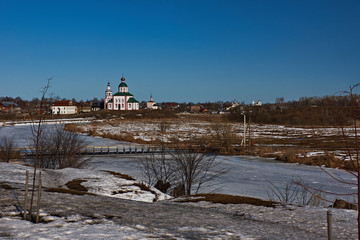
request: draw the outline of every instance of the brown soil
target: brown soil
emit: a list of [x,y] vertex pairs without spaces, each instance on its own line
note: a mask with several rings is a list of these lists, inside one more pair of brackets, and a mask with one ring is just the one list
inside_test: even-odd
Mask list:
[[81,185],[82,182],[86,182],[86,180],[80,179],[75,179],[71,181],[69,181],[69,182],[65,184],[70,190],[80,191],[83,192],[87,192],[88,190],[87,188]]
[[82,191],[75,190],[62,188],[48,188],[50,189],[46,189],[45,191],[50,192],[65,193],[77,195],[97,195],[95,194]]
[[105,171],[113,175],[114,176],[128,180],[132,180],[134,181],[136,180],[132,177],[126,174],[124,174],[112,171]]
[[255,198],[239,196],[236,196],[224,194],[196,194],[177,200],[180,202],[196,202],[205,201],[213,203],[230,204],[248,204],[258,206],[270,207],[274,207],[278,203],[271,201],[267,201]]
[[0,187],[3,189],[9,190],[14,189],[15,189],[15,188],[5,183],[0,183]]

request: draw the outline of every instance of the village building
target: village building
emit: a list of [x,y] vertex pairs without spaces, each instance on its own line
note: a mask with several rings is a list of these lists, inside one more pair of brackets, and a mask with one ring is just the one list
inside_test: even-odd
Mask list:
[[147,102],[147,108],[150,109],[158,109],[159,108],[155,101],[153,101],[153,98],[151,93],[150,99],[151,100]]
[[91,102],[88,104],[79,103],[77,104],[78,108],[78,112],[83,113],[87,113],[96,111],[100,111],[101,109],[101,104],[98,102]]
[[195,104],[197,105],[191,105],[190,107],[190,111],[193,112],[199,112],[204,109],[204,106],[199,104]]
[[86,113],[91,112],[91,107],[89,106],[78,105],[78,111],[81,113]]
[[258,100],[255,104],[255,101],[252,101],[252,106],[262,106],[263,104],[261,100]]
[[174,110],[179,108],[181,106],[178,103],[174,102],[163,102],[161,105],[161,109],[163,109],[169,111],[174,111]]
[[225,106],[227,111],[228,111],[239,106],[240,104],[235,100],[230,104],[232,105],[227,105]]
[[12,102],[3,102],[1,103],[0,104],[0,111],[7,112],[11,112],[20,111],[21,109],[16,103]]
[[55,101],[53,105],[51,107],[51,113],[54,114],[58,115],[67,114],[75,114],[78,112],[77,107],[73,105],[72,101],[68,100],[63,100],[65,101]]
[[104,108],[104,109],[113,110],[139,110],[139,103],[134,97],[131,93],[128,92],[128,87],[126,83],[125,84],[125,79],[126,78],[122,77],[121,82],[118,87],[118,91],[116,94],[112,94],[112,92],[110,87],[110,83],[108,81],[107,90],[105,91]]
[[95,102],[91,104],[91,111],[100,111],[101,110],[101,106],[99,102]]

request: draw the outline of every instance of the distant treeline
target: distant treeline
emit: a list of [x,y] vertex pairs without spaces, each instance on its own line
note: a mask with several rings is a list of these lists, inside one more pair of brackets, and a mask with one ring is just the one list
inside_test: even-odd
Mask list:
[[[231,121],[243,121],[243,113],[250,117],[250,121],[255,123],[272,124],[301,125],[331,126],[348,125],[352,123],[353,119],[353,115],[351,98],[348,96],[327,96],[323,97],[302,97],[297,101],[285,102],[273,104],[266,104],[262,106],[241,106],[231,111],[231,113],[226,117]],[[355,95],[355,101],[354,103],[356,107],[355,114],[359,116],[359,95]]]
[[[243,121],[243,113],[250,117],[250,121],[255,123],[272,124],[301,125],[315,125],[320,126],[343,125],[347,125],[351,123],[353,119],[352,104],[350,96],[327,96],[323,97],[303,97],[296,101],[284,102],[284,98],[277,98],[275,103],[267,103],[260,106],[247,105],[243,101],[238,107],[230,109],[230,113],[223,117],[231,121]],[[19,97],[14,98],[10,97],[0,97],[0,102],[14,102],[19,105],[22,109],[35,109],[41,103],[37,97],[31,100],[24,100]],[[208,113],[213,113],[225,111],[227,107],[231,106],[233,102],[224,102],[219,101],[215,102],[196,103],[201,106]],[[190,107],[195,103],[176,103],[176,108],[170,110],[166,108],[166,103],[158,103],[163,110],[167,110],[175,112],[180,112],[189,111]],[[94,102],[103,100],[94,99],[85,101],[72,99],[74,105],[87,105]],[[359,105],[359,101],[360,95],[354,95],[354,103],[356,107],[356,115],[360,116]],[[49,105],[56,100],[65,100],[58,97],[45,99],[45,105]],[[147,106],[144,100],[140,105],[144,108]]]
[[[38,98],[34,98],[31,100],[27,100],[23,99],[20,97],[16,97],[16,98],[5,96],[6,97],[0,96],[0,103],[3,102],[11,102],[16,103],[19,107],[24,108],[35,107],[40,105],[41,100]],[[88,105],[93,102],[96,102],[103,101],[96,98],[89,100],[89,99],[85,101],[82,100],[78,101],[74,98],[73,99],[69,99],[72,101],[73,105]],[[50,105],[56,101],[61,100],[69,100],[65,98],[60,98],[59,96],[55,96],[53,97],[49,97],[44,99],[44,104],[46,105]]]

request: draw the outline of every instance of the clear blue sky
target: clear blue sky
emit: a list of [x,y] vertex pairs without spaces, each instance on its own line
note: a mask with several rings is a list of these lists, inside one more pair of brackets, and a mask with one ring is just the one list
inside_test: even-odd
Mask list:
[[354,0],[270,0],[220,0],[216,1],[156,0],[100,0],[96,1],[56,0],[0,0],[0,96],[21,97],[28,100],[40,96],[40,88],[46,84],[47,78],[53,76],[50,92],[63,98],[90,99],[103,98],[108,80],[115,93],[123,72],[131,93],[140,101],[147,101],[152,92],[155,101],[201,102],[210,101],[230,101],[235,100],[249,102],[260,99],[264,102],[274,102],[277,97],[284,97],[286,101],[295,100],[303,96],[321,96],[334,94],[360,81],[360,0]]

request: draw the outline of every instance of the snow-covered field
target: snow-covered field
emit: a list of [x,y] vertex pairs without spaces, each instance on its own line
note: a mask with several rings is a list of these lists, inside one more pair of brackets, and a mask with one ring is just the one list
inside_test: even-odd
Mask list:
[[[183,116],[179,119],[165,120],[121,120],[117,119],[105,120],[96,120],[89,123],[81,124],[76,125],[84,132],[92,132],[102,136],[108,134],[123,136],[130,136],[137,140],[145,141],[150,143],[155,140],[160,140],[164,142],[171,142],[172,138],[182,141],[191,139],[195,137],[204,137],[215,136],[218,131],[216,125],[220,123],[216,122],[189,119]],[[252,124],[250,132],[252,141],[256,146],[267,147],[298,147],[302,148],[302,156],[310,157],[315,155],[324,155],[324,146],[328,145],[332,147],[337,145],[337,150],[328,150],[339,157],[346,157],[345,146],[343,142],[343,134],[341,129],[336,127],[297,127],[273,125]],[[235,134],[238,146],[243,138],[244,125],[241,123],[228,123],[229,133]],[[343,128],[344,132],[347,137],[352,137],[354,133],[352,128]]]
[[[251,206],[246,204],[234,205],[230,204],[226,205],[201,202],[197,203],[178,203],[171,200],[166,200],[153,203],[138,201],[131,201],[115,197],[108,194],[109,190],[118,188],[113,178],[103,172],[96,170],[81,170],[77,169],[49,170],[43,171],[44,187],[64,187],[65,179],[72,179],[88,177],[95,179],[102,184],[91,181],[87,182],[87,186],[98,195],[77,195],[43,191],[40,212],[43,220],[40,224],[35,224],[22,220],[19,216],[19,208],[23,207],[25,171],[31,167],[14,164],[0,163],[0,238],[9,239],[326,239],[326,213],[327,209],[318,207],[279,206],[275,208]],[[357,212],[352,210],[332,209],[334,239],[356,239],[356,222]],[[132,200],[143,200],[148,198],[134,194]]]
[[[99,134],[106,133],[119,134],[130,133],[137,138],[146,141],[150,141],[161,134],[162,139],[169,141],[173,136],[182,137],[186,140],[188,135],[207,135],[214,134],[214,125],[219,124],[216,122],[212,122],[188,119],[158,120],[142,120],[128,121],[124,120],[120,121],[115,119],[116,120],[96,120],[89,123],[80,125],[78,126],[87,131],[91,129],[98,132]],[[251,134],[254,139],[266,137],[277,138],[302,138],[307,137],[312,138],[316,135],[322,137],[337,136],[342,135],[340,128],[334,127],[320,127],[316,128],[310,127],[296,127],[273,125],[251,124]],[[233,133],[236,133],[239,137],[243,136],[244,125],[241,123],[228,123]],[[344,128],[345,133],[348,135],[352,135],[351,128]]]
[[[206,203],[178,203],[153,189],[157,195],[135,186],[133,181],[120,178],[107,171],[121,172],[141,180],[141,175],[135,166],[141,155],[117,158],[113,157],[94,157],[86,169],[43,170],[45,188],[67,188],[66,183],[75,179],[87,180],[81,183],[92,195],[76,195],[64,193],[43,191],[42,197],[41,214],[45,222],[36,225],[20,219],[17,207],[23,206],[24,194],[25,171],[32,168],[16,164],[0,163],[0,238],[11,239],[171,239],[326,239],[326,208],[318,207],[279,206],[275,208],[258,207],[244,204],[238,205],[226,205]],[[212,191],[238,195],[266,198],[266,191],[269,187],[268,182],[272,182],[280,187],[294,177],[301,177],[309,184],[320,186],[325,190],[350,192],[355,190],[331,180],[326,174],[316,167],[282,163],[269,159],[241,156],[221,156],[216,160],[221,162],[231,170],[206,188],[204,192]],[[357,211],[333,209],[333,228],[334,239],[357,239],[356,224]],[[13,135],[17,143],[26,145],[31,132],[27,125],[0,128],[0,136]],[[118,146],[125,143],[100,138],[85,137],[90,144]],[[334,173],[347,181],[353,181],[352,177],[343,171],[333,169]],[[160,201],[152,203],[155,197]],[[115,191],[122,194],[111,194]]]

